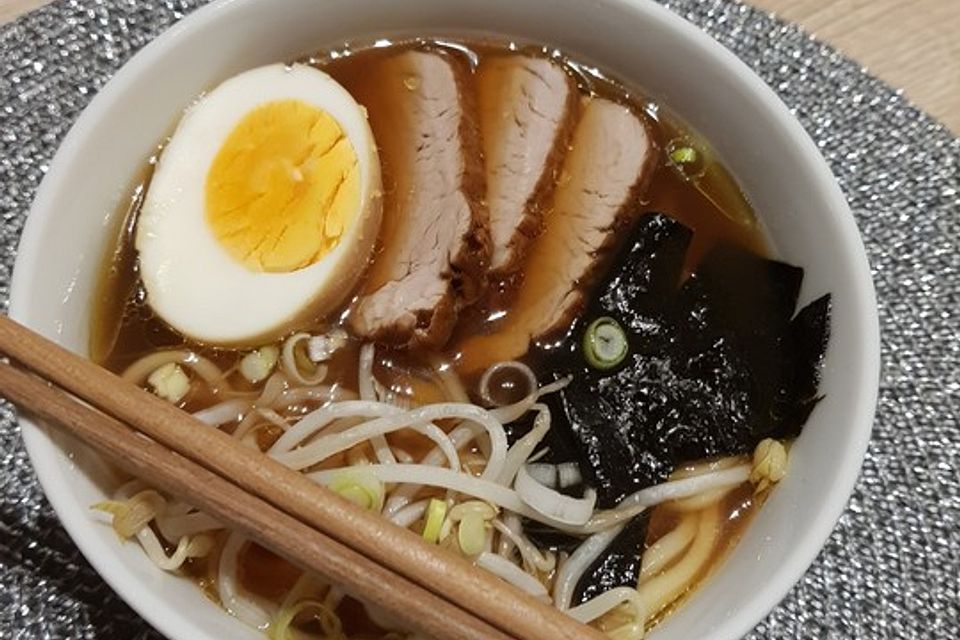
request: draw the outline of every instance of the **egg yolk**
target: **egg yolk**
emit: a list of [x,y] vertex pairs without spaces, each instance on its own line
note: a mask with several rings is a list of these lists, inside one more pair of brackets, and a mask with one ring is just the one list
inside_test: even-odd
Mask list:
[[270,272],[289,272],[314,264],[336,246],[359,209],[359,166],[355,150],[337,121],[325,111],[299,100],[282,100],[263,104],[247,114],[230,133],[211,165],[205,183],[205,217],[217,239],[229,254],[252,270]]

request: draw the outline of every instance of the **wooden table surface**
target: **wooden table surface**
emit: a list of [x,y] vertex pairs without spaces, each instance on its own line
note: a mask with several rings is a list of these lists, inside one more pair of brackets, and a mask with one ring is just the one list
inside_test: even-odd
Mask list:
[[[893,86],[901,88],[912,101],[960,134],[960,0],[748,0],[757,6],[800,24],[823,40],[836,46]],[[47,0],[0,0],[0,25],[33,8],[46,4]]]

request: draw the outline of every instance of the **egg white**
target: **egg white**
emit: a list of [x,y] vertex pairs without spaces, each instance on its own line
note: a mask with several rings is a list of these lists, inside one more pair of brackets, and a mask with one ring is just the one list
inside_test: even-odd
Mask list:
[[[138,252],[140,273],[150,307],[165,321],[186,336],[208,344],[234,346],[260,343],[280,336],[296,322],[327,313],[341,303],[360,277],[375,243],[381,217],[381,180],[377,148],[364,110],[341,85],[326,74],[309,66],[276,64],[247,71],[229,79],[197,101],[186,112],[159,159],[138,218],[135,243]],[[324,110],[337,121],[351,143],[359,163],[359,210],[354,214],[336,246],[316,263],[295,271],[281,273],[255,272],[232,257],[216,238],[205,217],[205,184],[208,171],[223,144],[240,120],[259,105],[280,100],[299,100]]]

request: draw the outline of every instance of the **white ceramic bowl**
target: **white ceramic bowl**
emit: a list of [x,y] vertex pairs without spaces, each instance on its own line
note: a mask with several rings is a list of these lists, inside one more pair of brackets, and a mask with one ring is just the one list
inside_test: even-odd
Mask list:
[[[241,70],[338,44],[347,39],[412,35],[495,34],[548,43],[606,70],[667,105],[708,138],[741,184],[760,216],[778,257],[805,267],[804,302],[828,290],[834,293],[833,329],[821,388],[826,394],[792,451],[789,475],[774,492],[725,564],[678,613],[650,635],[655,640],[706,638],[729,640],[745,634],[781,599],[814,559],[838,518],[854,485],[871,430],[879,370],[879,336],[874,294],[865,255],[852,215],[818,150],[776,95],[739,60],[702,32],[652,2],[621,0],[311,0],[228,0],[200,9],[150,44],[119,71],[90,104],[62,144],[39,191],[25,228],[13,280],[10,315],[76,351],[86,350],[91,299],[114,216],[134,176],[182,110],[198,93]],[[134,609],[171,640],[260,639],[260,635],[224,614],[190,583],[156,570],[134,544],[120,545],[110,529],[92,520],[88,507],[105,495],[95,475],[77,467],[72,446],[57,442],[44,430],[24,420],[23,436],[43,487],[67,530],[93,566]]]

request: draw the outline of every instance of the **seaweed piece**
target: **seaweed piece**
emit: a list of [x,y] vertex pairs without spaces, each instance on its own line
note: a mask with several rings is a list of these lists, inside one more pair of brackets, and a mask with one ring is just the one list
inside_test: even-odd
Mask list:
[[[544,441],[548,462],[578,461],[584,482],[598,491],[598,507],[610,508],[635,491],[665,480],[679,463],[702,458],[748,453],[765,437],[796,437],[818,401],[820,369],[829,334],[830,296],[824,295],[794,315],[804,270],[730,246],[717,246],[685,281],[681,282],[682,266],[693,232],[660,213],[644,215],[634,227],[612,269],[594,291],[581,319],[562,343],[540,353],[541,367],[552,378],[573,374],[572,382],[558,393],[542,398],[552,412],[552,426]],[[634,519],[585,573],[577,586],[575,603],[582,603],[609,589],[637,583],[648,521],[646,513]],[[630,351],[623,361],[609,369],[591,367],[581,351],[584,329],[600,316],[614,319],[625,332]],[[527,522],[526,531],[538,542],[569,550],[579,542],[576,538],[550,534]]]
[[546,443],[550,448],[576,457],[587,483],[598,490],[598,504],[603,508],[612,508],[629,494],[664,480],[678,462],[726,453],[738,447],[739,443],[750,438],[751,380],[737,351],[722,337],[690,357],[656,356],[634,353],[627,365],[612,374],[583,369],[577,372],[572,383],[561,392],[544,398],[553,416],[554,426]]
[[[684,285],[680,298],[689,307],[696,305],[708,314],[702,320],[701,328],[708,332],[732,332],[744,336],[780,334],[793,317],[803,276],[803,269],[779,261],[771,260],[729,245],[720,245],[709,252],[692,277]],[[683,300],[684,294],[696,290],[697,301]]]
[[822,361],[829,338],[831,303],[831,294],[826,294],[804,307],[791,322],[789,327],[780,338],[780,351],[788,360],[783,363],[782,370],[785,374],[769,409],[769,417],[773,431],[777,433],[777,437],[797,437],[816,404],[824,397],[818,393]]
[[629,316],[647,302],[671,296],[679,285],[684,259],[692,238],[692,231],[673,219],[659,214],[645,215],[636,223],[630,239],[616,263],[626,260],[631,263],[631,269],[618,269],[595,291],[596,306],[608,310],[618,310]]
[[[545,441],[555,461],[577,459],[585,480],[598,491],[598,505],[608,509],[634,491],[664,481],[678,463],[699,458],[747,453],[763,438],[796,436],[819,399],[816,392],[829,323],[829,295],[819,299],[793,317],[804,270],[730,246],[716,247],[685,282],[680,282],[683,260],[693,232],[663,214],[651,213],[639,219],[614,266],[589,299],[583,319],[563,345],[542,354],[544,368],[555,377],[572,374],[574,380],[565,389],[544,399],[552,411],[554,425]],[[589,367],[580,351],[583,327],[599,316],[613,317],[626,331],[631,353],[617,367],[606,371]]]
[[614,264],[629,263],[630,268],[615,270],[612,275],[598,286],[583,317],[590,318],[607,315],[615,318],[634,333],[630,351],[653,353],[665,346],[664,341],[669,338],[670,319],[662,302],[672,297],[680,281],[685,255],[692,239],[692,231],[669,217],[655,214],[642,217],[637,223],[629,240]]
[[582,604],[610,590],[625,586],[636,588],[640,578],[642,553],[644,549],[646,533],[650,514],[645,513],[631,520],[605,550],[585,571],[575,588],[571,606]]

